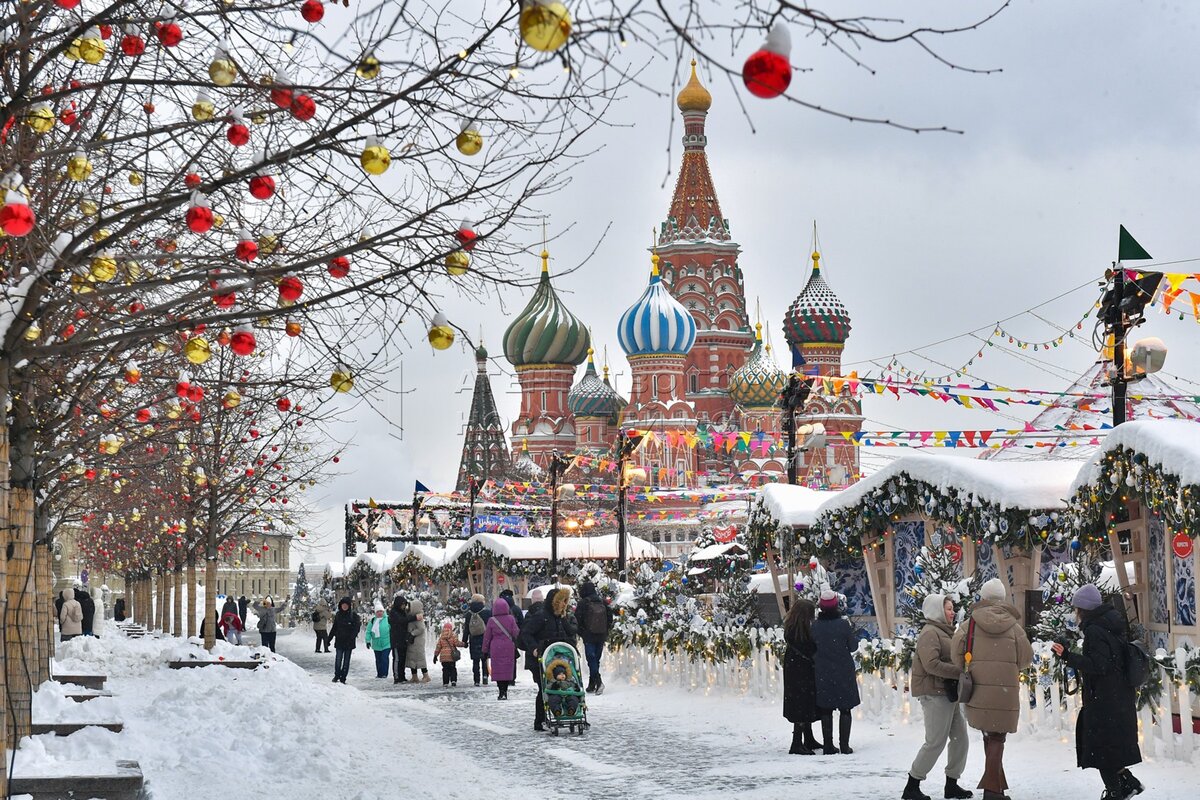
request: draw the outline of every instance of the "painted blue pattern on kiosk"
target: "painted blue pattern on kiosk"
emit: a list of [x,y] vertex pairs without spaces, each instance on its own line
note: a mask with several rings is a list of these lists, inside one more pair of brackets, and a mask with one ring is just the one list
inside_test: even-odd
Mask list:
[[1148,563],[1151,621],[1156,624],[1167,624],[1169,620],[1167,584],[1164,524],[1162,518],[1150,517],[1148,521]]

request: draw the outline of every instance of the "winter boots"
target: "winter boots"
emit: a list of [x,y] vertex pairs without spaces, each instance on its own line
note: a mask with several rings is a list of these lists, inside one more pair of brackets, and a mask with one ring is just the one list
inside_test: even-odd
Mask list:
[[839,750],[833,745],[833,739],[832,730],[833,726],[832,713],[821,717],[822,739],[823,737],[822,750],[823,755],[831,755],[838,754]]
[[587,685],[585,689],[585,693],[591,693],[595,690],[596,680],[596,675],[592,673],[589,677]]
[[931,800],[930,796],[923,793],[920,788],[920,781],[911,775],[909,775],[908,780],[900,800]]
[[793,727],[793,735],[789,754],[813,755],[814,750],[806,741],[805,733],[812,737],[807,725],[803,725],[796,723]]
[[851,754],[855,751],[849,746],[849,742],[852,720],[851,714],[847,711],[839,711],[839,732],[840,752],[843,754]]
[[948,800],[968,800],[973,797],[973,793],[969,790],[959,786],[956,779],[947,777],[944,792],[944,797]]

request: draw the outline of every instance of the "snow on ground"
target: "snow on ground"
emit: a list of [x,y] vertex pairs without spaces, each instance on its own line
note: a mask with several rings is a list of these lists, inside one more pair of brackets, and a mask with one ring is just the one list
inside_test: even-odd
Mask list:
[[[156,800],[196,797],[200,785],[206,798],[286,797],[290,800],[375,800],[403,797],[503,800],[533,796],[710,800],[776,800],[787,797],[857,800],[898,797],[922,734],[918,711],[909,722],[855,720],[853,756],[788,756],[790,731],[777,702],[623,683],[612,677],[605,695],[588,698],[591,729],[585,736],[552,736],[532,731],[533,685],[523,671],[507,702],[496,700],[494,686],[472,687],[469,660],[460,661],[458,688],[442,688],[436,666],[430,684],[400,685],[374,678],[373,658],[361,645],[354,652],[348,686],[331,684],[333,654],[313,653],[312,633],[300,628],[278,637],[282,658],[255,672],[215,668],[169,671],[155,665],[180,646],[167,640],[129,640],[113,635],[94,642],[64,644],[60,657],[66,662],[109,673],[115,708],[127,725],[122,735],[90,730],[64,739],[42,736],[24,742],[17,762],[48,767],[51,760],[69,757],[103,762],[128,757],[141,762]],[[1102,788],[1097,773],[1076,770],[1072,745],[1053,738],[1017,734],[1011,737],[1006,761],[1013,799],[1098,797]],[[1155,800],[1192,800],[1196,765],[1160,761],[1134,768]],[[965,783],[975,783],[982,769],[982,749],[975,733]],[[941,774],[935,771],[924,788],[939,798]]]

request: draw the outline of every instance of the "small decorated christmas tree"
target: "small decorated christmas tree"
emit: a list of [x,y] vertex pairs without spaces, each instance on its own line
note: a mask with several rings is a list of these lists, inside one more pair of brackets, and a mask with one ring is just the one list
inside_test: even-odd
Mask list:
[[289,606],[294,619],[307,619],[311,613],[315,604],[313,588],[307,581],[305,565],[300,563]]
[[914,566],[915,581],[906,591],[903,597],[903,612],[913,624],[919,626],[924,617],[922,605],[926,597],[931,594],[942,594],[951,599],[954,604],[958,621],[964,618],[981,584],[979,575],[964,577],[962,566],[962,549],[956,542],[951,541],[943,544],[940,535],[932,545],[922,547]]
[[757,591],[749,590],[750,574],[746,569],[728,578],[724,585],[724,590],[715,597],[713,622],[718,625],[741,627],[757,627],[761,625],[757,607]]
[[1058,569],[1050,574],[1043,585],[1043,608],[1031,630],[1032,638],[1036,641],[1050,642],[1060,639],[1072,639],[1078,636],[1078,627],[1071,601],[1077,589],[1088,583],[1096,584],[1107,601],[1113,592],[1107,591],[1101,580],[1101,566],[1095,555],[1084,548],[1078,546],[1078,540],[1073,540],[1072,545],[1074,556],[1071,562],[1059,565]]
[[804,598],[817,605],[824,590],[829,589],[836,592],[837,575],[828,571],[815,555],[809,558],[806,571],[797,576],[794,587],[796,591],[797,597]]

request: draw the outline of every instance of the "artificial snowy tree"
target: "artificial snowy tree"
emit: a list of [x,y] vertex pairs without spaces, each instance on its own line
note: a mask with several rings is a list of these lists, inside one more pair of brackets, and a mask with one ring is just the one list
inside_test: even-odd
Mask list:
[[722,592],[715,598],[713,622],[718,625],[732,625],[738,627],[756,627],[762,624],[758,614],[757,603],[757,591],[749,590],[750,576],[748,571],[744,570],[729,577]]
[[313,589],[307,580],[305,567],[302,562],[299,566],[289,605],[293,619],[305,619],[310,615],[314,604]]
[[1074,593],[1083,585],[1090,583],[1097,585],[1106,601],[1114,594],[1107,590],[1101,580],[1101,566],[1094,554],[1083,548],[1077,547],[1077,540],[1072,542],[1075,556],[1072,562],[1060,565],[1056,571],[1049,576],[1043,585],[1043,607],[1031,631],[1033,640],[1049,642],[1064,638],[1072,639],[1078,635],[1078,626],[1076,622],[1074,609],[1071,603]]
[[962,619],[968,610],[981,583],[978,574],[964,578],[962,566],[962,550],[956,543],[951,543],[922,547],[914,566],[915,583],[906,590],[903,599],[904,613],[915,625],[919,625],[924,615],[921,605],[929,594],[943,594],[954,602],[957,619]]

